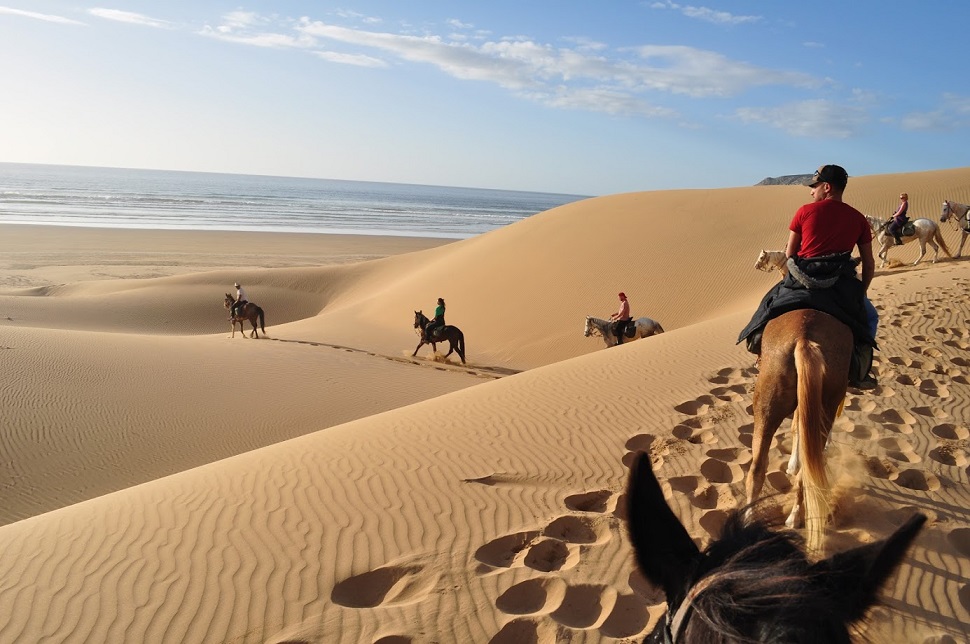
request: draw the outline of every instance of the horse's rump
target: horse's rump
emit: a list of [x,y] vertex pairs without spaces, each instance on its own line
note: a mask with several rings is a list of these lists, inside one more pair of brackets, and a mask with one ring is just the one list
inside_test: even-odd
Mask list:
[[756,386],[753,407],[757,430],[773,433],[782,419],[794,412],[792,425],[798,432],[796,440],[805,494],[807,538],[811,549],[819,549],[828,512],[827,495],[828,486],[824,466],[824,446],[847,387],[849,366],[854,342],[852,330],[833,316],[811,309],[800,309],[783,314],[768,322],[763,333],[760,372]]

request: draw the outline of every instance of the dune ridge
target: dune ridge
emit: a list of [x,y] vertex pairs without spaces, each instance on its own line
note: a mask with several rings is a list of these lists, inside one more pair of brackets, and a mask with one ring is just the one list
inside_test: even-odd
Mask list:
[[[0,641],[293,642],[496,642],[617,641],[641,637],[663,613],[663,601],[634,570],[620,518],[627,466],[637,450],[652,453],[668,498],[698,542],[706,543],[743,498],[743,478],[750,460],[750,395],[758,370],[735,338],[775,276],[751,268],[760,248],[781,248],[790,214],[807,199],[804,187],[766,186],[726,190],[635,193],[573,203],[473,239],[403,251],[373,243],[370,261],[301,266],[303,240],[276,249],[270,235],[260,241],[281,265],[245,269],[224,264],[206,270],[137,266],[108,279],[94,263],[34,270],[18,280],[17,269],[0,263],[0,355],[11,367],[0,378],[5,423],[0,570]],[[882,537],[918,509],[932,519],[864,631],[869,641],[962,642],[970,622],[970,430],[966,421],[970,399],[970,263],[946,260],[878,271],[870,294],[881,314],[876,391],[849,395],[828,455],[839,485],[829,547],[838,550]],[[846,200],[868,213],[890,208],[901,189],[910,192],[913,214],[937,220],[943,197],[970,203],[970,169],[851,178]],[[411,310],[447,298],[450,318],[469,338],[469,366],[435,362],[426,347],[415,361]],[[581,334],[584,315],[610,313],[622,288],[630,295],[635,313],[660,320],[668,332],[612,350]],[[266,341],[229,339],[220,296],[236,278],[272,316]],[[786,504],[787,422],[773,444],[767,485]],[[897,262],[917,255],[912,243],[889,254]],[[58,256],[35,237],[34,253]],[[956,249],[957,231],[943,227],[948,244]]]

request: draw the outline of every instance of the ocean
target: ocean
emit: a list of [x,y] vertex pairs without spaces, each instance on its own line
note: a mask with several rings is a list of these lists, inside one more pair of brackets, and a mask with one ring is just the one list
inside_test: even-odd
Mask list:
[[576,195],[355,181],[189,172],[27,164],[0,163],[0,223],[122,228],[253,231],[410,236],[463,239],[487,232],[551,208],[586,197]]

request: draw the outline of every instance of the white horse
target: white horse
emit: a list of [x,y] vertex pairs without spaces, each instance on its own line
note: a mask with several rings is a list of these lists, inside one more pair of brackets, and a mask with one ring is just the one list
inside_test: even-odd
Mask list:
[[970,233],[970,206],[949,200],[944,200],[941,215],[941,222],[946,222],[952,217],[957,223],[962,233],[959,247],[954,257],[959,258],[961,257],[963,247]]
[[[613,321],[587,316],[584,331],[584,337],[589,337],[597,334],[601,336],[608,347],[616,345],[616,338],[612,331]],[[624,341],[643,338],[665,332],[659,322],[649,318],[644,317],[634,320],[634,326],[635,332],[631,339],[629,335],[629,325],[624,336]]]
[[[920,246],[920,253],[913,265],[918,265],[925,255],[927,242],[934,250],[934,257],[932,262],[937,262],[940,246],[947,256],[951,255],[937,224],[929,219],[919,218],[907,223],[906,228],[912,225],[914,229],[914,234],[901,234],[904,244],[917,239]],[[880,268],[886,266],[888,249],[895,244],[894,237],[885,231],[890,220],[865,215],[872,230],[876,235],[880,248],[877,256],[882,260]]]
[[788,272],[787,263],[787,256],[785,251],[777,250],[761,250],[758,258],[753,267],[757,270],[768,272],[775,270],[781,271],[782,277],[786,277]]

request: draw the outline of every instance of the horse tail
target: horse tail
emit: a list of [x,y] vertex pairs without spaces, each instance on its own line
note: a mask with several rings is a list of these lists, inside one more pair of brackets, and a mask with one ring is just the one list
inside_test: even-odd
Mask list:
[[664,333],[665,331],[661,324],[658,322],[655,323],[656,329],[655,333],[659,334],[660,333]]
[[943,237],[939,226],[937,226],[934,231],[934,239],[940,246],[948,258],[953,256],[947,245]]
[[261,330],[265,335],[264,318],[264,313],[263,308],[256,306],[260,326]]
[[820,346],[816,343],[805,339],[799,339],[795,347],[794,355],[797,378],[797,406],[795,413],[798,429],[798,445],[805,510],[806,541],[811,552],[820,552],[824,535],[824,527],[829,511],[827,496],[828,485],[824,459],[824,446],[834,418],[829,418],[823,403],[822,395],[826,369]]
[[458,351],[463,363],[465,362],[465,345],[463,332],[459,328],[455,327],[457,333],[457,337]]

